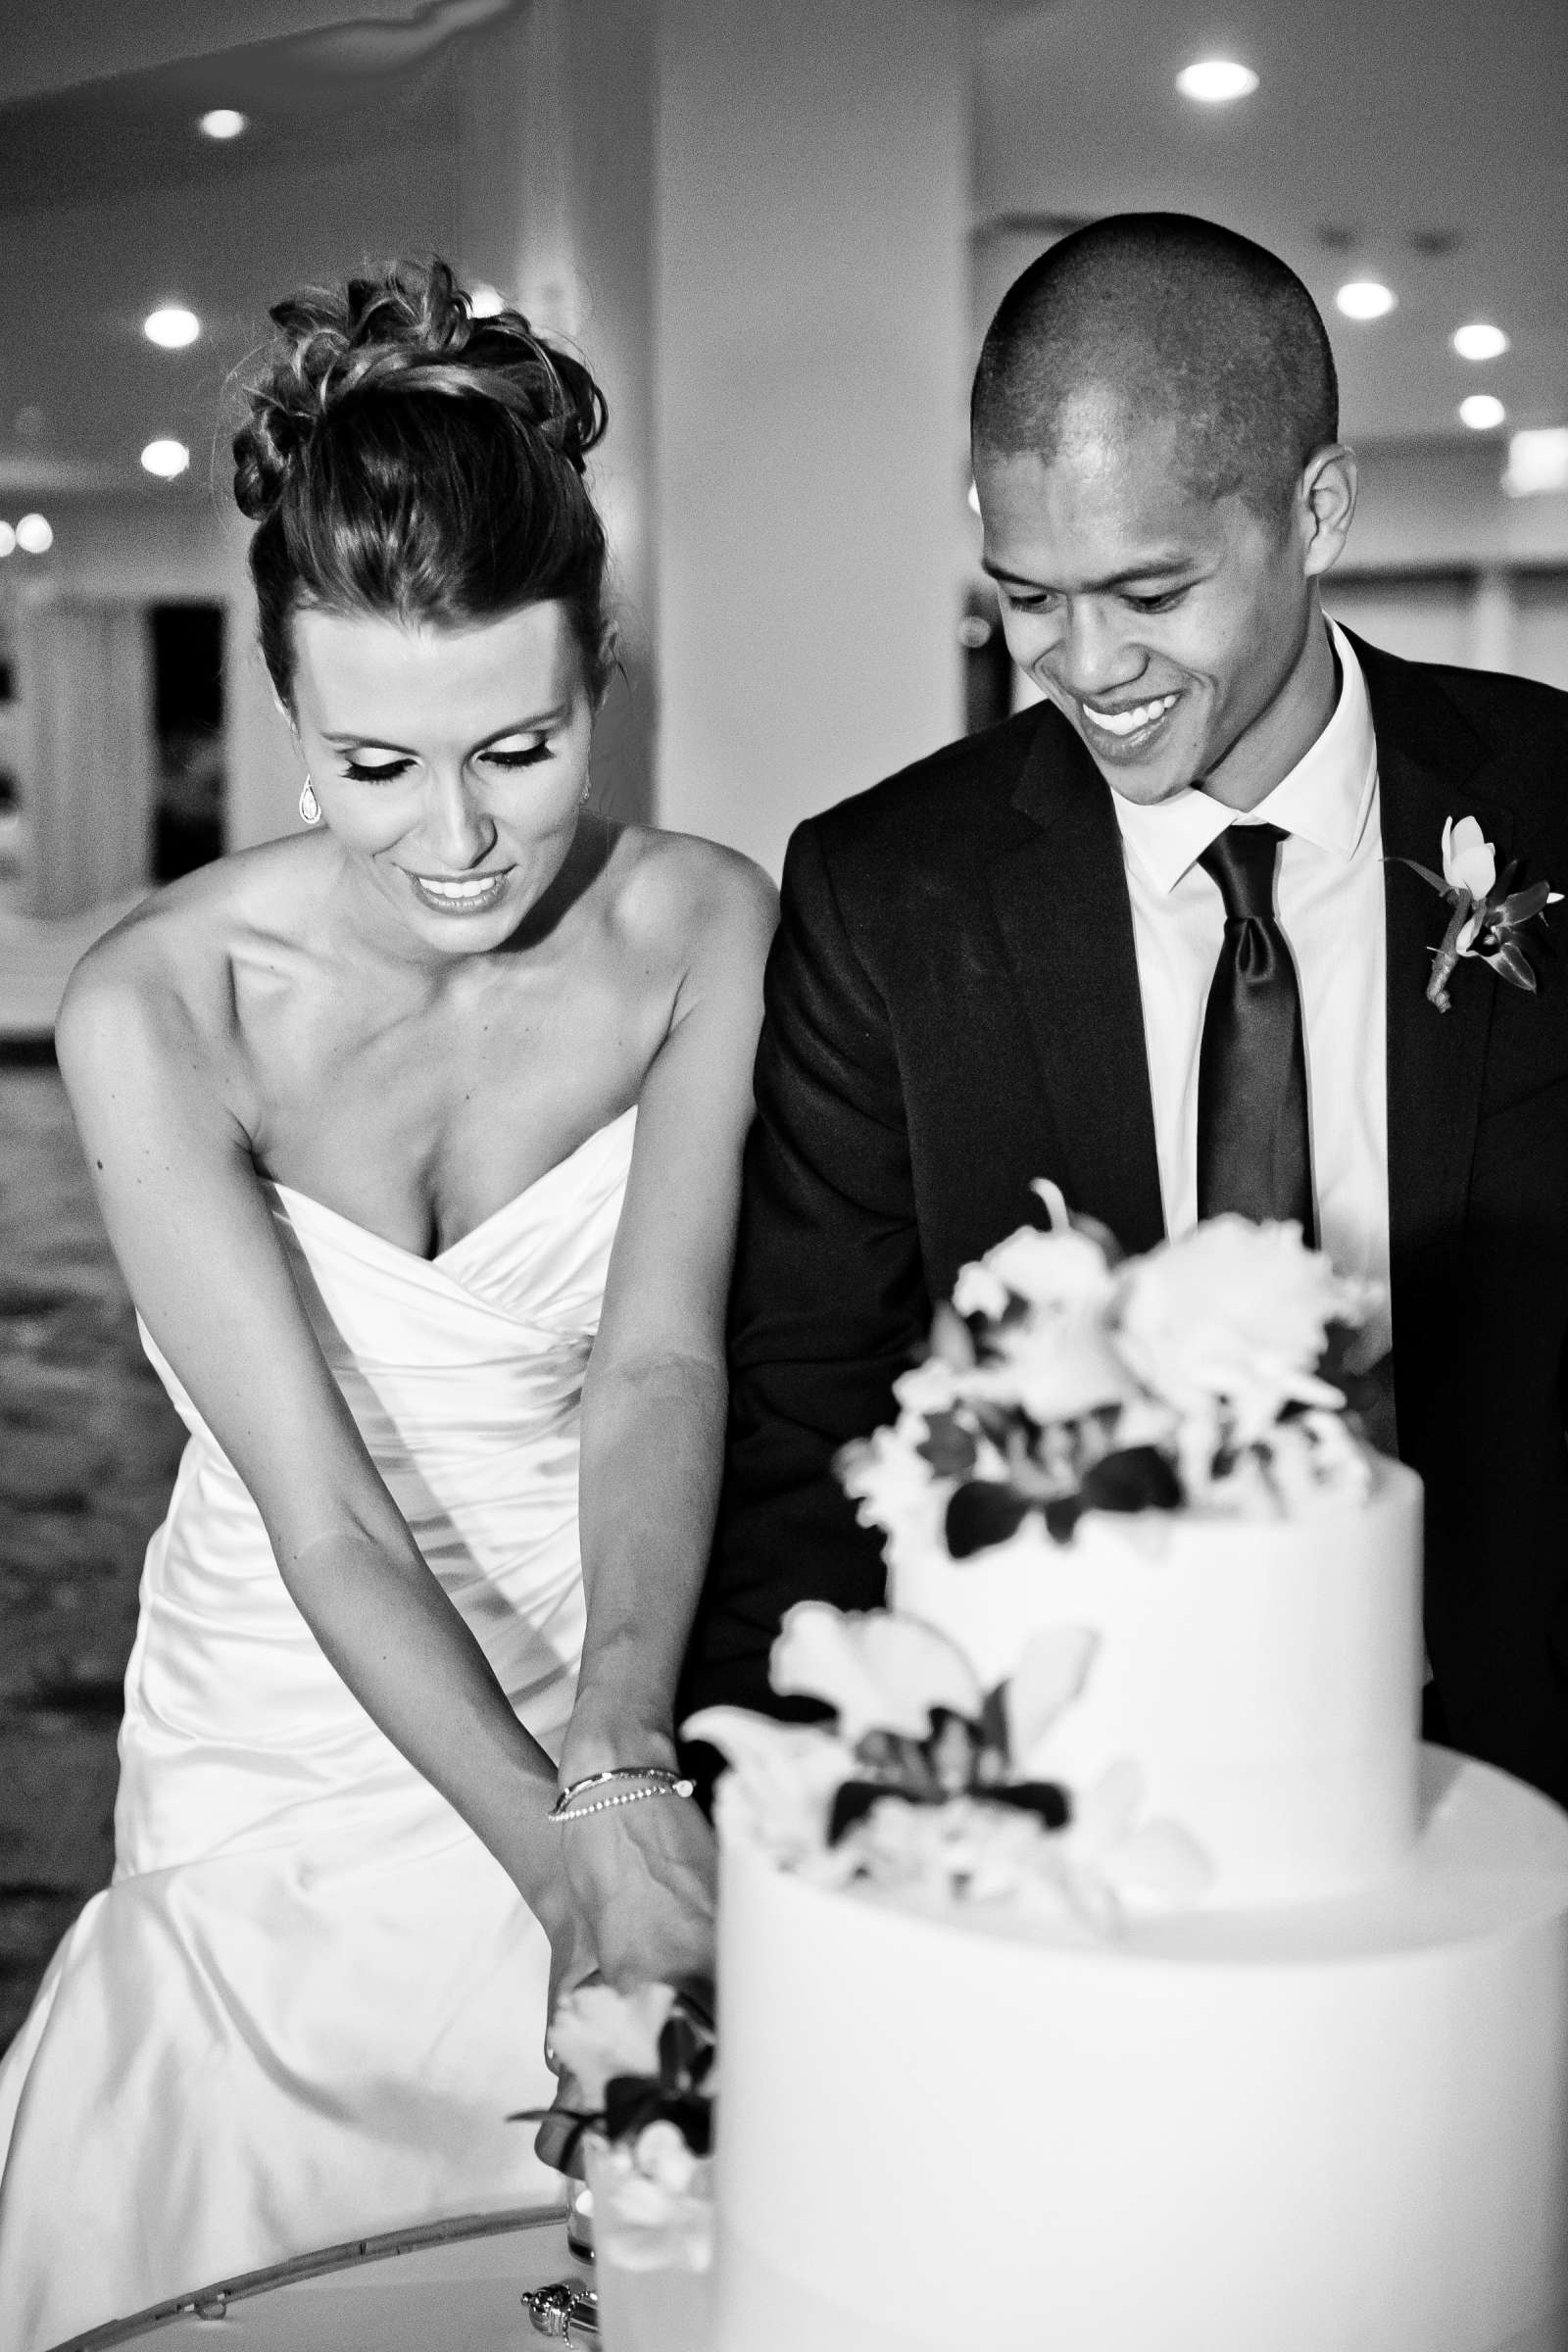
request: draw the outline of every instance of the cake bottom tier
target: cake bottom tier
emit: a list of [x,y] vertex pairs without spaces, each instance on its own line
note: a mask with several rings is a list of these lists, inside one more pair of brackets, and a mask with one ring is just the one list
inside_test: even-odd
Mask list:
[[1423,1754],[1422,1834],[1410,1864],[1376,1891],[1290,1910],[1197,1913],[1134,1927],[1115,1946],[1065,1945],[814,1888],[727,1840],[721,1902],[722,2101],[717,2165],[722,2352],[907,2352],[983,2341],[991,2352],[1568,2352],[1568,1815],[1498,1772],[1430,1749]]

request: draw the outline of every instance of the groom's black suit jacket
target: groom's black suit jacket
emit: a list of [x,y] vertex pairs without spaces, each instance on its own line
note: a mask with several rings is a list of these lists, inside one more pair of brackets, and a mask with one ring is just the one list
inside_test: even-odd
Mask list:
[[[1028,1186],[1046,1174],[1137,1252],[1162,1238],[1162,1211],[1129,898],[1111,795],[1067,722],[1044,706],[951,747],[798,829],[786,864],[781,927],[771,958],[733,1300],[731,1439],[714,1552],[688,1662],[685,1702],[767,1705],[766,1654],[785,1607],[808,1595],[858,1609],[881,1603],[880,1541],[857,1526],[828,1467],[839,1445],[890,1417],[891,1391],[960,1265],[1040,1213]],[[1386,867],[1388,1127],[1395,1378],[1399,1449],[1426,1482],[1426,1616],[1439,1735],[1568,1800],[1568,1477],[1563,1386],[1568,1318],[1568,906],[1533,931],[1540,994],[1517,992],[1477,959],[1460,964],[1446,1016],[1422,993],[1448,908],[1407,866]],[[1568,696],[1513,678],[1405,662],[1359,645],[1377,733],[1384,853],[1440,866],[1444,820],[1473,812],[1499,854],[1568,889]]]

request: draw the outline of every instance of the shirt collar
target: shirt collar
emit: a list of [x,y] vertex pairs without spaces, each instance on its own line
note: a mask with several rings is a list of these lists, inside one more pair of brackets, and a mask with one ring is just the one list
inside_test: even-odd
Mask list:
[[1254,808],[1240,815],[1196,787],[1185,788],[1166,800],[1147,807],[1111,794],[1125,849],[1159,891],[1168,894],[1202,854],[1232,822],[1268,822],[1348,862],[1363,839],[1377,779],[1376,746],[1370,706],[1360,665],[1345,633],[1331,620],[1328,625],[1340,666],[1340,693],[1328,723],[1297,764]]

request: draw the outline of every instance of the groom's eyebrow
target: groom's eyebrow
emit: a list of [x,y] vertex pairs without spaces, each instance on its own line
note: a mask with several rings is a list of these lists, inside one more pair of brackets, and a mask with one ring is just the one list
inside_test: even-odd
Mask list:
[[[1185,552],[1158,555],[1117,572],[1085,584],[1078,593],[1095,593],[1129,585],[1136,581],[1146,581],[1168,577],[1188,567],[1193,559]],[[1049,588],[1052,584],[1033,575],[1010,571],[982,556],[979,566],[986,574],[1003,585],[1011,584],[1033,588]]]

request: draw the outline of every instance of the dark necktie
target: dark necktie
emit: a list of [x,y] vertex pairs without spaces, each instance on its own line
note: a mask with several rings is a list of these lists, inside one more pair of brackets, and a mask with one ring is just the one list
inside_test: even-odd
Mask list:
[[1200,1058],[1198,1137],[1198,1208],[1202,1219],[1231,1209],[1259,1220],[1297,1218],[1309,1247],[1315,1240],[1304,1045],[1298,985],[1291,952],[1274,914],[1274,872],[1282,832],[1270,824],[1232,824],[1199,859],[1221,889],[1225,915],[1223,940],[1207,1002]]

